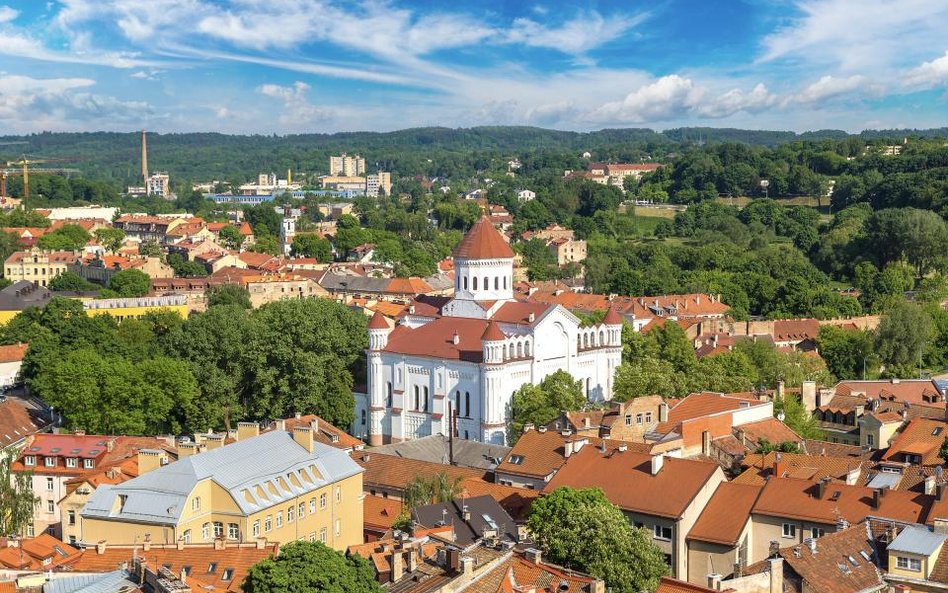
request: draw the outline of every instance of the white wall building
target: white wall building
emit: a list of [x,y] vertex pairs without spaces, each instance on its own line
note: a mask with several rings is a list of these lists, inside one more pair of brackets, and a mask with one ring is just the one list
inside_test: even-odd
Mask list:
[[369,323],[368,376],[367,395],[357,399],[356,424],[364,418],[368,436],[371,445],[408,440],[434,434],[448,434],[450,413],[457,410],[459,437],[497,444],[505,444],[512,396],[524,383],[537,383],[560,368],[581,381],[587,397],[593,401],[611,400],[614,370],[621,362],[621,318],[611,310],[601,325],[581,327],[578,318],[561,306],[513,299],[513,251],[487,217],[480,218],[454,252],[456,285],[454,298],[439,307],[419,301],[394,329],[379,313]]
[[517,195],[520,202],[525,202],[535,200],[536,196],[535,192],[527,189],[523,189],[518,191]]

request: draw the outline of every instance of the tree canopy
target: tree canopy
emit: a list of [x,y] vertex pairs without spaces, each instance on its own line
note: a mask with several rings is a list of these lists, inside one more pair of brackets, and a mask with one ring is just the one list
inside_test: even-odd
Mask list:
[[367,561],[358,555],[346,556],[320,542],[294,541],[281,547],[278,556],[262,561],[251,567],[242,586],[244,593],[284,593],[290,591],[298,593],[383,593],[378,584],[373,570]]

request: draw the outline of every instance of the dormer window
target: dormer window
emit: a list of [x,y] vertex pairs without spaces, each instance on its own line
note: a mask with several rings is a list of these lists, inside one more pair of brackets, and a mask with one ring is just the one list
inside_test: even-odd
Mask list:
[[55,467],[57,466],[57,462],[56,457],[48,456],[44,458],[44,463],[45,467]]
[[84,469],[93,469],[95,466],[95,460],[93,459],[84,459],[83,461],[83,465]]
[[78,460],[75,458],[66,458],[66,467],[69,468],[77,468],[78,464]]
[[28,456],[24,456],[24,465],[29,466],[35,466],[36,462],[36,457],[32,455],[26,455]]

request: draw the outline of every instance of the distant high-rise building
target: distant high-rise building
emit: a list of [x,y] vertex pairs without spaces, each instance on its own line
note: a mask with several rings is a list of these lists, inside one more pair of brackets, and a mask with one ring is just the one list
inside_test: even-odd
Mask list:
[[344,153],[339,156],[330,156],[330,176],[361,176],[365,175],[365,159],[357,155],[351,157]]
[[383,191],[385,196],[391,195],[391,173],[379,171],[378,173],[366,176],[366,195],[371,196],[379,196]]
[[156,195],[165,198],[169,198],[171,194],[168,172],[156,172],[148,177],[147,192],[150,195]]

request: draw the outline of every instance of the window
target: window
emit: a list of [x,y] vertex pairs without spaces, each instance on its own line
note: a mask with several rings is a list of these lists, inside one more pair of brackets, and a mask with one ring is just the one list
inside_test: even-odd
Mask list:
[[811,529],[811,538],[816,539],[824,536],[825,532],[823,528],[814,527],[812,528]]
[[335,492],[335,497],[336,503],[340,503],[341,501],[341,487],[337,486]]
[[638,413],[637,415],[636,413],[636,423],[640,425],[643,423],[643,415],[642,413]]
[[645,423],[648,424],[652,422],[652,413],[650,412],[646,412],[645,415]]
[[49,513],[51,513],[55,512],[55,504],[54,500],[50,499],[48,500],[47,501],[47,506],[46,504],[48,514]]
[[213,574],[216,572],[217,564],[216,562],[210,562],[208,566],[207,573],[209,574]]
[[364,426],[366,425],[367,417],[366,410],[362,409],[364,410],[361,410],[361,425]]
[[386,398],[386,407],[392,408],[393,402],[393,388],[391,382],[387,382],[386,385],[387,389]]
[[70,510],[67,514],[68,518],[68,522],[67,520],[68,525],[72,526],[76,524],[76,514],[74,510]]
[[47,477],[46,480],[46,490],[49,491],[53,491],[54,487],[54,481],[52,477]]
[[299,503],[298,508],[298,518],[302,520],[305,515],[305,504],[303,503]]
[[627,414],[625,417],[625,425],[627,426],[631,426],[632,424],[632,416],[631,414]]
[[867,445],[872,446],[874,446],[874,435],[870,433],[866,435],[866,439]]
[[255,520],[252,526],[252,535],[255,537],[259,536],[260,532],[260,520]]
[[918,572],[921,570],[921,563],[920,559],[915,558],[903,557],[899,556],[897,559],[897,567],[900,569]]
[[315,498],[311,498],[309,502],[309,510],[310,514],[312,514],[316,512],[316,500]]
[[327,541],[327,528],[324,527],[320,529],[320,541],[325,544]]
[[222,581],[229,581],[232,579],[234,570],[233,568],[227,568],[223,570],[222,577],[221,576]]
[[341,534],[341,519],[337,518],[335,521],[335,536],[340,536]]
[[239,539],[239,525],[236,523],[228,523],[228,538],[234,540]]
[[320,510],[322,510],[326,509],[327,505],[327,495],[326,493],[322,493],[321,495],[320,493]]
[[673,528],[659,525],[654,525],[654,538],[662,540],[671,540],[672,536],[672,529]]
[[48,456],[44,458],[44,465],[47,467],[56,467],[57,465],[56,458],[51,456]]
[[419,386],[415,385],[413,388],[414,398],[414,410],[421,410],[420,401]]
[[215,538],[222,538],[224,534],[224,527],[222,522],[215,521],[213,524],[213,534]]
[[269,515],[267,515],[264,520],[264,532],[270,532],[272,529],[272,517]]
[[282,511],[276,513],[276,527],[280,529],[283,525],[283,515]]
[[65,462],[67,468],[76,468],[78,465],[78,459],[76,458],[66,458]]
[[473,290],[477,290],[478,288],[478,277],[474,276],[472,280],[472,288]]
[[69,544],[75,546],[77,542],[77,537],[73,535],[70,535],[69,538]]
[[423,411],[428,413],[429,409],[429,387],[424,385],[423,390]]
[[469,392],[465,392],[465,417],[470,417],[471,403],[470,394]]
[[206,541],[211,538],[211,525],[209,522],[205,522],[202,526],[202,539]]
[[194,497],[192,500],[192,511],[196,511],[200,510],[201,506],[201,502],[200,497]]
[[29,524],[27,527],[27,536],[30,537],[34,537],[35,535],[35,528],[33,524]]
[[787,538],[792,538],[796,537],[796,524],[784,523],[782,526],[782,537]]
[[182,539],[184,543],[190,543],[191,541],[191,530],[185,530],[182,535]]
[[289,506],[286,511],[287,515],[287,523],[293,522],[295,518],[295,511],[293,506]]
[[29,466],[35,466],[36,462],[36,460],[35,456],[29,455],[28,455],[24,457],[24,465]]
[[94,459],[84,459],[83,461],[83,465],[84,469],[93,469],[95,463]]

